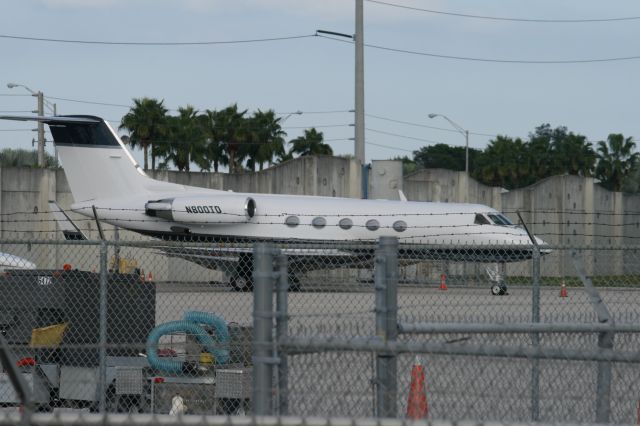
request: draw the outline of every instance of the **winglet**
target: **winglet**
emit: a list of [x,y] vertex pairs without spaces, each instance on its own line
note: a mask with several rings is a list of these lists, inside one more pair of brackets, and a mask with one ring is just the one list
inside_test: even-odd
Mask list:
[[407,202],[408,201],[404,193],[401,189],[398,190],[400,201],[405,202]]
[[68,216],[65,211],[60,208],[56,201],[50,200],[49,203],[49,207],[50,211],[53,215],[66,240],[87,240],[87,237],[85,235]]

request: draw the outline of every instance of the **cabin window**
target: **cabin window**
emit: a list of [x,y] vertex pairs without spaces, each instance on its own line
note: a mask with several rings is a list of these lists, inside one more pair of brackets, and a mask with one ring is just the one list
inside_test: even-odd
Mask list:
[[344,218],[339,221],[339,227],[344,230],[346,230],[351,229],[353,225],[353,221],[351,219],[347,218]]
[[312,226],[318,229],[321,229],[325,227],[326,225],[326,219],[323,217],[315,217],[312,221]]
[[392,224],[394,230],[398,232],[404,232],[407,228],[407,224],[405,221],[399,220],[395,222]]
[[490,223],[490,222],[484,215],[480,214],[476,214],[475,217],[474,224],[481,225],[489,225]]
[[295,227],[299,225],[300,221],[298,217],[296,216],[288,216],[285,220],[285,224],[290,227]]
[[365,225],[367,229],[371,231],[375,231],[379,229],[380,225],[378,221],[375,219],[371,219],[367,221]]

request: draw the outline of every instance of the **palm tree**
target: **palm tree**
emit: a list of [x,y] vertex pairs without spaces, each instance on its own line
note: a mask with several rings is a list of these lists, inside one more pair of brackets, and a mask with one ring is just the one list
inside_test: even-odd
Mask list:
[[531,175],[527,166],[528,162],[527,160],[528,152],[526,144],[520,138],[514,139],[507,137],[498,135],[496,139],[491,141],[486,149],[478,156],[477,165],[473,173],[476,178],[487,185],[500,186],[510,189],[528,185]]
[[575,134],[570,132],[560,139],[554,139],[552,143],[553,157],[556,170],[560,173],[565,173],[587,177],[592,176],[595,168],[597,157],[591,143],[587,141],[585,136]]
[[178,108],[179,115],[174,117],[168,117],[168,144],[163,145],[163,149],[165,156],[165,164],[171,161],[179,171],[189,171],[191,161],[200,160],[203,156],[205,145],[205,136],[198,115],[198,111],[192,106]]
[[241,170],[241,162],[243,154],[240,149],[241,145],[247,138],[246,131],[246,122],[245,115],[248,110],[239,111],[236,103],[224,109],[214,113],[213,132],[217,137],[218,142],[221,143],[228,157],[229,172],[232,173]]
[[563,138],[562,132],[566,132],[566,128],[560,128],[552,129],[549,124],[543,124],[535,129],[534,133],[529,133],[529,139],[525,147],[528,153],[527,158],[527,165],[530,175],[520,186],[525,186],[533,183],[539,180],[553,175],[563,173],[559,170],[555,169],[555,162],[554,162],[552,141]]
[[205,137],[205,145],[201,158],[195,158],[194,161],[202,170],[210,171],[212,163],[216,172],[218,172],[219,164],[228,164],[228,157],[225,155],[223,143],[220,133],[219,126],[215,126],[218,120],[218,111],[207,109],[204,113],[199,116],[200,125]]
[[134,105],[126,115],[122,119],[119,129],[124,129],[130,132],[129,142],[132,147],[142,147],[144,154],[144,170],[148,170],[148,148],[152,147],[152,170],[155,170],[155,160],[156,154],[153,148],[155,141],[165,133],[166,115],[168,111],[163,104],[164,101],[143,97],[144,98],[133,99]]
[[267,162],[272,163],[274,156],[282,157],[284,154],[284,147],[286,132],[283,131],[280,124],[281,118],[277,117],[272,109],[265,112],[258,110],[253,116],[247,119],[245,128],[247,136],[245,143],[245,152],[249,158],[248,163],[248,167],[255,172],[255,165],[259,163],[259,169],[263,171],[263,163]]
[[610,134],[607,139],[607,142],[599,140],[597,149],[598,153],[598,163],[596,167],[596,176],[604,187],[613,191],[621,191],[625,180],[631,174],[638,162],[639,154],[632,152],[635,147],[635,143],[632,137],[624,138],[623,134]]
[[323,142],[323,133],[318,131],[314,128],[304,130],[304,135],[290,141],[292,147],[290,153],[302,156],[313,155],[334,155],[331,146]]

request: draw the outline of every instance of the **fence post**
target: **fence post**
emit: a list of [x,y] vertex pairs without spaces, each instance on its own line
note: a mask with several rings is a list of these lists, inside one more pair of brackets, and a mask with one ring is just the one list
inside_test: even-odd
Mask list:
[[[541,257],[538,245],[534,243],[532,255],[532,323],[540,323],[540,271]],[[539,405],[540,399],[540,359],[536,357],[532,359],[531,380],[531,420],[535,422],[539,421],[540,413],[540,409]],[[535,332],[531,334],[532,342],[532,346],[537,349],[540,345],[540,334]]]
[[[397,315],[398,252],[398,242],[396,237],[380,237],[375,258],[375,274],[374,278],[376,294],[375,302],[376,328],[376,335],[384,341],[396,341],[398,336]],[[397,418],[397,356],[392,353],[378,352],[376,359],[376,411],[377,417],[386,418]]]
[[279,358],[278,375],[278,409],[276,414],[281,416],[288,414],[288,361],[286,352],[280,351],[278,345],[279,341],[286,338],[288,334],[288,290],[289,286],[288,277],[288,260],[286,255],[281,254],[275,258],[279,274],[278,278],[276,298],[276,308],[277,312],[276,321],[276,338],[275,355]]
[[274,261],[274,248],[272,244],[266,243],[255,243],[253,248],[254,262],[253,280],[254,289],[253,324],[254,325],[252,346],[253,350],[252,360],[253,364],[252,410],[254,415],[271,415],[273,410],[272,399],[274,358],[273,353],[273,317]]
[[0,334],[0,366],[2,366],[23,406],[23,411],[21,419],[21,424],[27,426],[31,424],[31,416],[34,410],[31,394],[29,386],[16,366],[16,362],[12,355],[11,350],[6,340],[2,334]]
[[107,333],[107,299],[108,267],[107,263],[108,247],[106,240],[101,240],[100,247],[100,264],[99,287],[100,292],[99,315],[99,376],[98,380],[99,400],[99,413],[106,413],[106,392],[107,388],[106,359]]
[[[596,423],[609,423],[612,373],[612,361],[598,361],[597,366],[596,405]],[[573,250],[571,254],[574,265],[578,276],[581,280],[596,314],[599,323],[614,325],[614,321],[605,303],[600,294],[589,277],[587,277],[583,262],[578,257],[577,250]],[[598,347],[603,350],[612,350],[614,346],[614,339],[615,333],[612,331],[605,331],[598,334]]]

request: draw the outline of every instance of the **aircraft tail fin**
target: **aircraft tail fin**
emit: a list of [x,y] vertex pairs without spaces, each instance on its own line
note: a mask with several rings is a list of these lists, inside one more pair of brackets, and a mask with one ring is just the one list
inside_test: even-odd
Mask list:
[[87,240],[86,235],[82,232],[68,215],[65,211],[60,208],[56,201],[49,200],[49,209],[57,223],[64,236],[66,240]]
[[145,174],[126,148],[116,133],[106,121],[98,117],[81,115],[65,116],[12,116],[0,115],[0,119],[43,122],[48,125],[52,135],[70,187],[76,203],[99,198],[115,198],[146,191],[152,180]]

